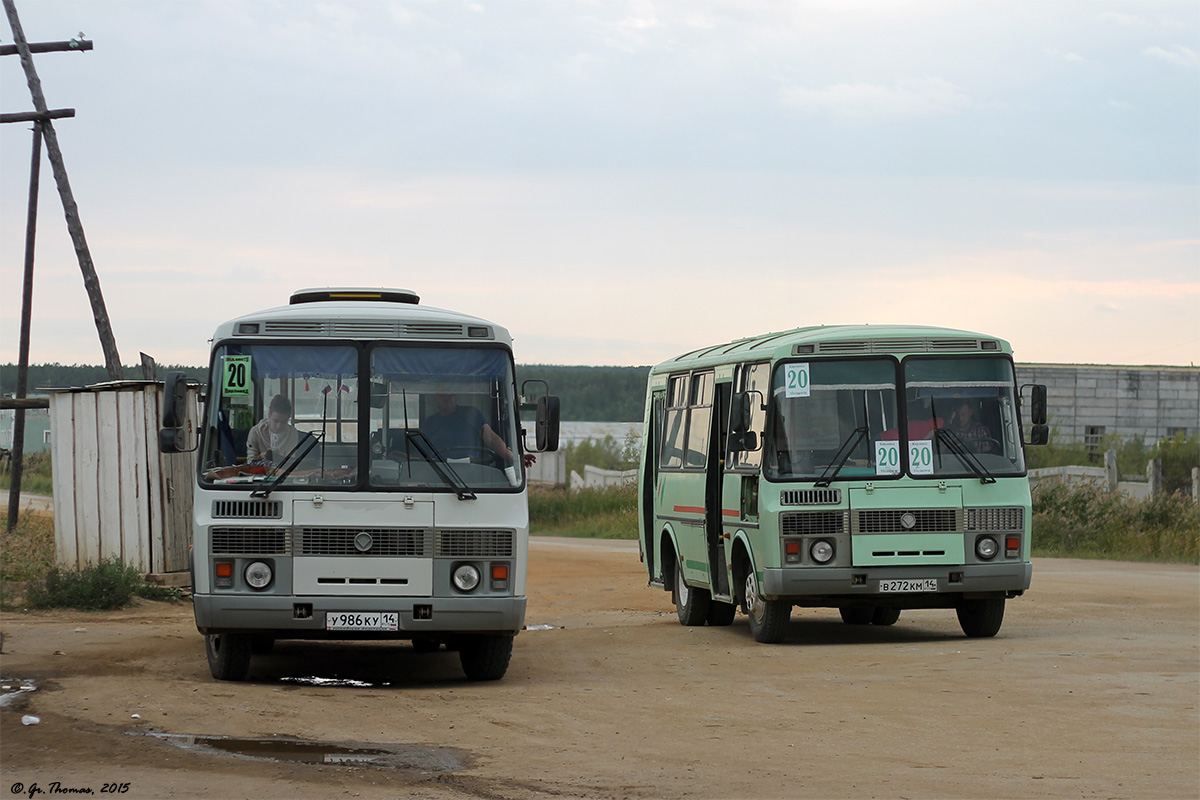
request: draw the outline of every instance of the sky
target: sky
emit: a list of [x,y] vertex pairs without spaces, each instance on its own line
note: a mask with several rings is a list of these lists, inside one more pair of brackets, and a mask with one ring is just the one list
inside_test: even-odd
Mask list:
[[[386,286],[414,289],[428,305],[474,313],[509,328],[519,364],[644,365],[730,339],[813,324],[908,323],[964,328],[1009,340],[1019,362],[1200,365],[1200,5],[1193,0],[795,0],[476,0],[15,0],[29,42],[87,37],[95,50],[34,56],[49,107],[77,110],[55,124],[123,364],[146,352],[162,364],[207,364],[208,340],[222,320],[285,303],[296,289],[325,286]],[[103,364],[102,352],[48,162],[42,163],[30,362]],[[0,125],[0,362],[16,362],[32,135],[27,124]],[[0,110],[33,110],[18,58],[0,57]]]

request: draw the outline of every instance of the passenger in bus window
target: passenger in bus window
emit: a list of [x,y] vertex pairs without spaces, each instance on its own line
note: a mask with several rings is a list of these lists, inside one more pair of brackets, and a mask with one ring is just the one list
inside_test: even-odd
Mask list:
[[994,440],[989,428],[976,420],[976,407],[971,401],[962,401],[956,407],[950,418],[950,430],[954,433],[973,451],[984,453],[992,451]]
[[[473,406],[459,406],[456,394],[440,391],[435,394],[436,414],[422,421],[421,430],[434,447],[447,459],[469,457],[485,449],[495,453],[506,465],[514,463],[514,453],[499,435],[494,432],[481,411]],[[525,454],[524,459],[527,468],[537,459],[531,454]]]
[[276,395],[270,402],[267,416],[251,428],[247,438],[247,462],[277,461],[285,457],[297,445],[299,438],[298,432],[289,422],[292,411],[292,403],[282,395]]

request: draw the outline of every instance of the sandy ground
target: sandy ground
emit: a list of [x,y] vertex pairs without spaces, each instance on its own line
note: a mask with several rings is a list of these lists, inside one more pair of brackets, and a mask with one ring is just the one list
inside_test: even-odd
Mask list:
[[[557,627],[521,633],[505,680],[476,685],[463,679],[455,653],[416,654],[407,644],[280,643],[272,655],[257,657],[245,684],[212,681],[188,604],[147,603],[116,613],[6,613],[3,617],[3,684],[36,683],[36,691],[12,693],[0,717],[1,795],[52,797],[54,789],[113,789],[127,797],[315,798],[328,797],[508,798],[572,797],[819,798],[1196,798],[1200,794],[1200,573],[1196,567],[1039,559],[1028,596],[1010,602],[1004,627],[995,639],[964,639],[952,611],[908,612],[891,628],[845,626],[832,611],[796,610],[784,645],[755,645],[743,616],[728,628],[680,627],[666,594],[646,587],[634,543],[537,539],[531,547],[529,624]],[[327,743],[393,746],[389,767],[255,759],[177,745],[152,733],[245,737],[290,737]],[[41,717],[38,725],[22,726],[23,714]]]

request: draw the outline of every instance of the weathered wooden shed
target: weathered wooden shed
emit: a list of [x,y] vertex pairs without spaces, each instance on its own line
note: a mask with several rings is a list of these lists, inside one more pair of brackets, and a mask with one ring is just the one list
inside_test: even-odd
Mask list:
[[[71,569],[116,558],[146,574],[187,571],[192,522],[191,513],[195,475],[195,453],[161,454],[157,446],[164,384],[153,381],[122,381],[77,388],[52,390],[50,404],[53,450],[54,514],[58,565]],[[188,394],[189,428],[197,417],[197,392],[193,387]],[[189,430],[189,438],[195,442],[195,428]]]

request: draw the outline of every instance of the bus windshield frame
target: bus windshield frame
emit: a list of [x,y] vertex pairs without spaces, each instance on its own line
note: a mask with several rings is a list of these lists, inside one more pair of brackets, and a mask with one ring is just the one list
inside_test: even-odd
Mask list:
[[[481,344],[364,342],[351,340],[251,341],[232,339],[214,345],[207,407],[201,433],[198,477],[201,487],[216,489],[334,489],[359,492],[456,492],[462,498],[478,492],[520,492],[524,484],[512,353],[506,346]],[[458,431],[462,423],[476,430]]]

